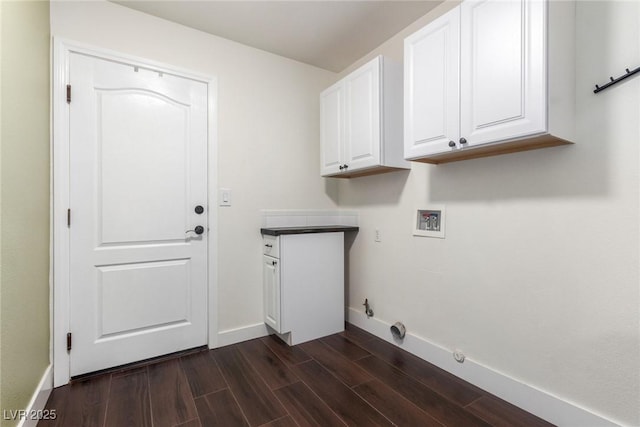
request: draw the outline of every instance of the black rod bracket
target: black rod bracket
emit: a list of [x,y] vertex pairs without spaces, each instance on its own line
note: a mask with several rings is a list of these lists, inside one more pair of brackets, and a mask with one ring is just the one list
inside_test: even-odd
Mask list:
[[626,73],[623,75],[617,78],[610,77],[610,81],[605,84],[601,86],[596,84],[595,86],[594,93],[597,93],[623,80],[635,74],[640,72],[640,67],[630,71],[627,67],[626,69]]

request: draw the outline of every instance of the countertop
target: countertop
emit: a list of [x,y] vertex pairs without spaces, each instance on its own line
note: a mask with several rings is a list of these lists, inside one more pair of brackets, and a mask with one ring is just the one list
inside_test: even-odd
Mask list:
[[261,228],[261,233],[264,235],[268,235],[275,236],[293,234],[320,233],[358,231],[359,227],[354,226],[332,225],[326,226],[312,226],[290,227],[277,227]]

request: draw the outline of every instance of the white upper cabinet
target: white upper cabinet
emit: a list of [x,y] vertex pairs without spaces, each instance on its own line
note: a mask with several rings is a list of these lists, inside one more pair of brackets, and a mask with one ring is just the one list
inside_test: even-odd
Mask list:
[[402,144],[402,71],[400,65],[380,56],[378,56],[321,93],[320,97],[321,109],[321,175],[326,176],[348,178],[386,172],[398,169],[406,169],[411,166],[403,159]]
[[380,128],[380,98],[380,62],[376,60],[367,64],[345,78],[343,83],[345,88],[346,102],[344,159],[349,171],[376,166],[380,164]]
[[404,97],[405,120],[404,124],[405,150],[405,157],[410,159],[447,151],[451,141],[457,141],[459,137],[459,124],[457,118],[459,114],[459,47],[460,9],[456,8],[405,40]]
[[575,67],[573,62],[574,34],[574,2],[548,2],[540,0],[468,0],[412,35],[405,40],[405,158],[430,163],[440,163],[566,144],[572,142],[574,131],[574,83]]
[[461,23],[461,74],[460,121],[461,137],[466,138],[468,146],[471,146],[546,132],[546,111],[545,26],[545,3],[541,1],[492,1],[467,1],[460,5]]
[[321,144],[322,148],[321,157],[321,175],[329,174],[338,169],[343,163],[342,155],[344,144],[344,131],[343,127],[344,103],[343,85],[339,83],[332,86],[323,92],[320,100],[321,122]]

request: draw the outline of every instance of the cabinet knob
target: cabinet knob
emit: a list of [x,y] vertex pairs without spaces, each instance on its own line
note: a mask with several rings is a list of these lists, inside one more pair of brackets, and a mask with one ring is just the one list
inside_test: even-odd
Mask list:
[[272,263],[271,261],[272,265],[275,265],[273,266],[277,265],[277,261],[272,261]]
[[462,139],[461,137],[459,141],[460,143],[461,144],[466,144],[467,142],[467,141],[463,136]]
[[342,166],[341,164],[339,167],[340,170],[343,170],[344,168],[343,164]]
[[449,147],[453,148],[457,145],[456,144],[453,140],[450,140],[448,144],[449,146]]
[[346,163],[344,166],[343,166],[345,170],[349,167]]

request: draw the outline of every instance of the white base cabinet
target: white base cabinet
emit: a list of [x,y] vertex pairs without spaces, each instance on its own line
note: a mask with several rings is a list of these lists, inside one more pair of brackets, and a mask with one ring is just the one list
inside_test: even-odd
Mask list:
[[344,325],[344,232],[328,232],[326,233],[291,234],[277,236],[263,235],[263,245],[264,322],[290,345],[294,345],[343,331]]
[[461,4],[405,39],[405,111],[404,154],[406,159],[431,163],[440,163],[571,143],[574,137],[575,84],[574,41],[575,2],[569,1],[520,0],[465,0]]

